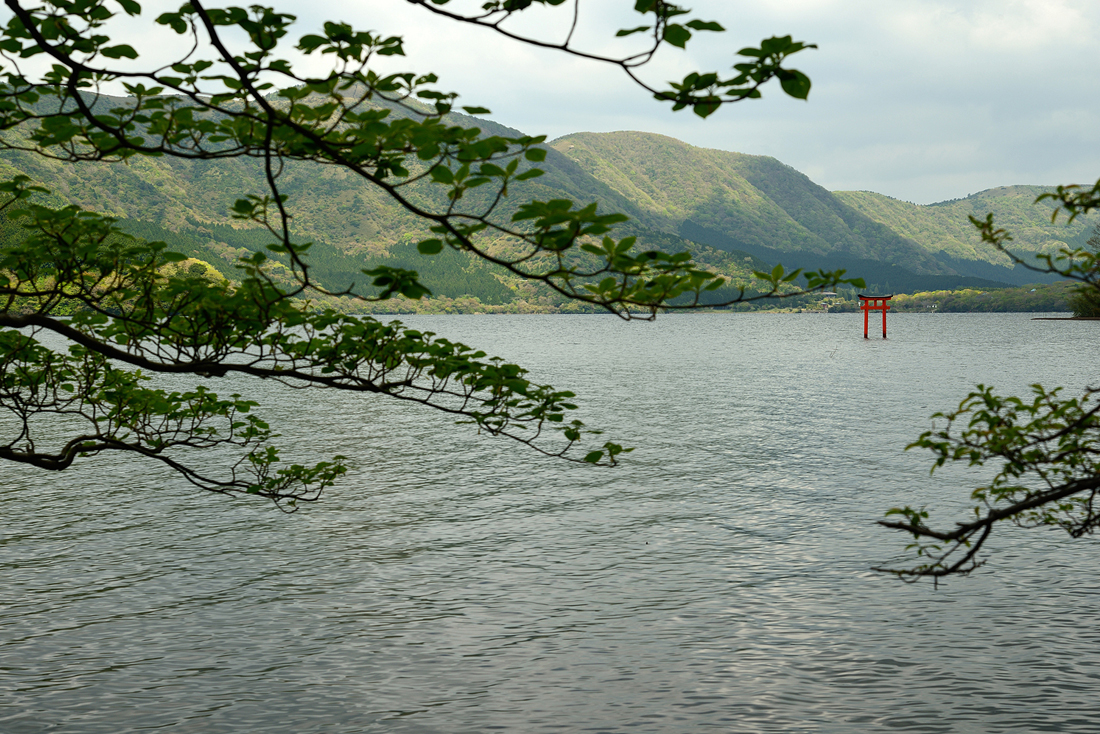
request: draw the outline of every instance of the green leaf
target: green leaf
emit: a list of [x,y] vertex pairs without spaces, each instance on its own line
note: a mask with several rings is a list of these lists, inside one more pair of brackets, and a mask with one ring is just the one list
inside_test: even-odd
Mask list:
[[113,46],[100,49],[100,54],[108,58],[115,59],[123,58],[138,59],[138,54],[131,46],[124,44]]
[[418,243],[417,248],[421,255],[435,255],[440,253],[444,246],[442,241],[438,239],[429,239]]
[[183,34],[187,32],[188,26],[181,13],[176,12],[164,13],[157,17],[155,21],[157,24],[169,26],[172,30],[178,34]]
[[715,112],[720,107],[720,103],[716,101],[708,101],[704,102],[699,102],[693,105],[693,112],[698,116],[704,119]]
[[454,173],[449,169],[441,165],[437,165],[431,169],[430,173],[431,177],[435,182],[446,185],[452,184],[454,181]]
[[616,37],[623,37],[650,30],[653,26],[639,26],[631,29],[621,29],[615,33]]
[[699,31],[703,31],[722,32],[726,30],[716,22],[711,22],[696,20],[692,20],[684,24],[690,28]]
[[788,95],[797,99],[807,99],[811,86],[811,80],[805,75],[798,71],[786,70],[780,76],[781,87]]
[[688,41],[691,37],[691,32],[684,27],[678,24],[671,24],[666,26],[663,35],[664,40],[671,45],[681,48],[685,48]]

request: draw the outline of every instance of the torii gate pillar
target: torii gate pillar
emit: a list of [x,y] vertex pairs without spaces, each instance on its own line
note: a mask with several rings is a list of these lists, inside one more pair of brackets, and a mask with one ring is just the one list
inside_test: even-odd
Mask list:
[[884,340],[887,336],[886,325],[886,314],[890,307],[887,302],[893,297],[892,295],[882,296],[872,296],[860,294],[858,296],[861,302],[861,308],[864,314],[864,339],[868,338],[869,312],[875,310],[880,310],[882,313],[882,333]]

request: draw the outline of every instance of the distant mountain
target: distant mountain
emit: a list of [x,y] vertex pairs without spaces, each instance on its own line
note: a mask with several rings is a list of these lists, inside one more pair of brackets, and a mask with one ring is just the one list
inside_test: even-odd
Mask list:
[[[498,215],[505,220],[526,199],[568,198],[580,202],[597,201],[603,210],[624,212],[633,219],[623,233],[637,235],[641,247],[671,250],[692,249],[713,269],[743,281],[748,271],[779,262],[790,267],[842,268],[869,281],[869,286],[902,292],[969,286],[978,288],[1041,280],[1032,273],[1007,267],[1007,258],[981,243],[965,216],[994,211],[999,225],[1012,230],[1021,253],[1050,252],[1063,245],[1081,245],[1092,227],[1086,222],[1050,224],[1050,208],[1030,205],[1041,188],[1020,186],[995,189],[956,201],[921,207],[869,192],[830,192],[774,158],[698,148],[665,136],[634,132],[572,134],[549,143],[544,176],[514,187]],[[235,198],[262,191],[261,165],[255,160],[193,161],[164,158],[131,160],[127,165],[67,164],[9,150],[0,155],[0,177],[23,172],[56,192],[57,200],[126,218],[125,228],[142,237],[163,239],[189,256],[203,258],[228,275],[238,254],[262,249],[270,238],[259,229],[244,229],[226,215]],[[359,269],[379,264],[421,269],[434,293],[452,298],[469,295],[497,305],[518,298],[553,298],[553,293],[531,288],[467,255],[449,252],[427,260],[415,253],[415,242],[429,235],[426,224],[341,169],[311,164],[289,165],[280,181],[293,209],[296,237],[314,243],[315,276],[332,288],[363,281]],[[435,209],[445,204],[441,188],[422,182],[407,187],[406,194],[416,203]],[[491,121],[454,114],[447,121],[501,135],[522,134]],[[475,209],[487,193],[474,189],[464,201]]]
[[720,234],[739,249],[762,248],[778,253],[805,252],[819,255],[840,254],[862,259],[885,260],[919,272],[940,273],[948,271],[922,247],[850,207],[802,174],[772,158],[698,148],[672,138],[648,133],[623,132],[602,134],[582,133],[558,139],[551,145],[646,212],[647,225],[678,230],[685,223]]
[[1053,206],[1048,202],[1035,203],[1035,198],[1048,189],[1037,186],[1006,186],[983,191],[964,198],[920,206],[871,192],[834,192],[837,197],[858,211],[919,244],[942,262],[961,274],[997,279],[1016,284],[1036,282],[1042,278],[1020,266],[1012,270],[1008,256],[983,244],[967,218],[971,215],[983,219],[992,212],[998,226],[1008,230],[1013,237],[1010,250],[1027,261],[1037,253],[1054,254],[1064,247],[1082,247],[1093,231],[1096,219],[1080,218],[1069,224],[1064,216],[1052,223]]
[[804,175],[772,158],[698,148],[665,136],[636,132],[580,133],[557,139],[550,144],[644,211],[640,218],[649,225],[722,249],[745,251],[763,259],[801,267],[845,268],[877,284],[910,290],[1042,281],[1042,277],[1021,267],[1012,268],[1008,257],[983,243],[966,215],[984,216],[992,210],[999,225],[1013,231],[1013,245],[1021,255],[1055,251],[1064,245],[1078,246],[1086,240],[1092,224],[1085,221],[1051,223],[1051,207],[1032,204],[1042,187],[1002,187],[951,202],[921,206],[866,192],[828,192]]

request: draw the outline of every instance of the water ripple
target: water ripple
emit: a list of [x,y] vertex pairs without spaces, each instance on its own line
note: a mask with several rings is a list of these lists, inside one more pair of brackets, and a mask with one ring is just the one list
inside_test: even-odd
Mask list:
[[483,732],[1093,732],[1096,727],[1100,632],[1081,613],[1096,606],[1095,544],[1041,532],[1006,533],[994,563],[970,580],[940,587],[901,585],[866,570],[898,552],[897,540],[872,525],[886,507],[905,501],[956,509],[976,473],[956,467],[929,479],[927,458],[901,449],[979,380],[1015,392],[1037,380],[1079,388],[1098,375],[1080,355],[1080,324],[1036,323],[1021,315],[893,315],[890,341],[863,340],[853,318],[817,317],[712,314],[664,318],[655,324],[625,324],[603,317],[422,317],[414,324],[529,365],[539,378],[581,395],[586,419],[638,449],[621,469],[602,471],[541,459],[404,405],[262,387],[258,397],[297,453],[356,456],[359,468],[322,503],[291,517],[255,502],[199,495],[172,476],[140,462],[89,461],[85,472],[52,475],[4,467],[0,545],[0,730],[6,733],[377,732],[416,734]]

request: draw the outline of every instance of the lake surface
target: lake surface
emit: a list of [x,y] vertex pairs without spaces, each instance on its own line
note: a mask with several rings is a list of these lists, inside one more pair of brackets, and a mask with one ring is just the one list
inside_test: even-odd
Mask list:
[[0,466],[0,733],[387,732],[410,734],[505,732],[1095,732],[1100,711],[1100,592],[1097,543],[1043,531],[1002,531],[989,564],[970,579],[909,586],[868,569],[898,556],[906,539],[873,524],[891,505],[928,504],[944,525],[986,473],[954,467],[929,477],[930,457],[902,449],[930,425],[930,413],[954,407],[978,381],[1018,394],[1037,381],[1074,390],[1099,381],[1097,323],[1031,321],[1031,314],[891,314],[889,340],[863,339],[860,315],[707,314],[663,316],[655,323],[624,323],[606,316],[420,317],[403,320],[527,366],[537,380],[577,392],[585,421],[637,450],[616,470],[570,465],[476,433],[426,409],[370,398],[233,383],[219,392],[247,391],[281,427],[292,458],[354,457],[356,469],[320,503],[288,516],[265,502],[204,494],[146,462],[95,459],[64,475]]

